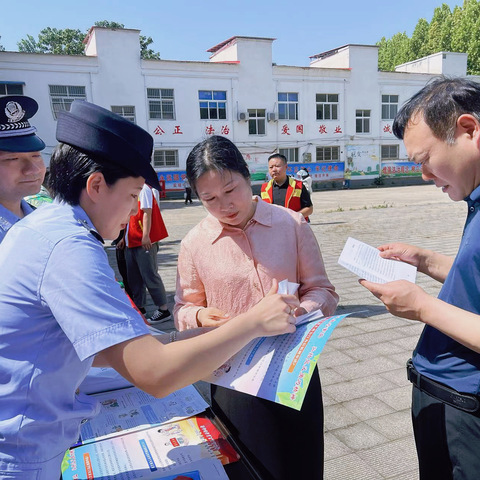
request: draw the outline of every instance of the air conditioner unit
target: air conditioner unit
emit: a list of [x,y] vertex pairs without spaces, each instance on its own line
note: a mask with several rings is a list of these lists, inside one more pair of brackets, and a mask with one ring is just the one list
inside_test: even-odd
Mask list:
[[308,152],[304,153],[303,152],[302,158],[303,156],[303,162],[306,163],[311,163],[312,159],[312,153],[306,153]]
[[274,112],[269,112],[271,113],[267,113],[267,120],[270,122],[274,122],[278,121],[278,118],[276,113]]
[[238,121],[246,121],[247,119],[247,113],[245,112],[239,112],[237,117],[238,119]]

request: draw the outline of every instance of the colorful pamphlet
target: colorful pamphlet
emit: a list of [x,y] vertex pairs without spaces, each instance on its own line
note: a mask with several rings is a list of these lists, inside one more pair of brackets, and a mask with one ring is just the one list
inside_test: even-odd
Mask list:
[[204,412],[209,406],[193,385],[190,385],[172,393],[164,398],[156,398],[135,387],[120,389],[93,395],[100,403],[101,409],[99,414],[82,425],[81,430],[81,443],[88,443],[102,439],[117,436],[123,433],[147,428],[152,426],[156,426],[186,418]]
[[256,339],[251,342],[209,376],[206,380],[211,383],[266,399],[295,409],[300,410],[303,403],[310,380],[313,374],[318,358],[333,330],[348,314],[323,317],[321,311],[316,311],[297,318],[297,329],[294,333],[271,337],[265,337]]
[[203,414],[183,420],[130,433],[70,449],[67,453],[62,466],[62,480],[87,480],[105,478],[118,480],[141,479],[156,479],[166,475],[195,470],[193,463],[203,459],[218,459],[224,465],[239,460],[239,455],[209,418]]

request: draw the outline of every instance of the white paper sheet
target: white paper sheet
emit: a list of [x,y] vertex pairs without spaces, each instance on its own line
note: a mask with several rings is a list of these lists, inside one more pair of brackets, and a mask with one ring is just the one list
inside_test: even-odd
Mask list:
[[416,273],[416,267],[403,262],[382,258],[378,249],[350,237],[349,237],[337,262],[360,277],[370,281],[383,284],[392,281],[403,279],[415,283]]

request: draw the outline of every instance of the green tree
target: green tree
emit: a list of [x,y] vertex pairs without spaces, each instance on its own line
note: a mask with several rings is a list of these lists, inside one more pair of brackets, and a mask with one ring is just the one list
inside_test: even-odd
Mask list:
[[480,30],[480,3],[476,0],[465,0],[463,6],[463,12],[462,21],[459,28],[462,30],[467,41],[465,46],[461,51],[468,54],[467,67],[467,72],[470,74],[480,74],[480,40],[479,36]]
[[110,21],[104,20],[102,21],[96,21],[94,25],[96,26],[114,29],[123,29],[125,28],[124,24],[119,23],[114,21]]
[[20,40],[17,44],[18,47],[20,52],[35,53],[41,53],[40,49],[36,41],[32,36],[28,34],[26,39],[24,39]]
[[[73,55],[84,55],[84,46],[83,42],[87,33],[79,30],[67,29],[59,29],[48,27],[40,31],[38,37],[38,41],[29,34],[26,38],[21,40],[17,43],[19,51],[31,53],[47,53]],[[160,54],[147,47],[153,43],[152,38],[140,35],[140,50],[141,58],[148,59],[160,59]],[[95,22],[95,26],[116,29],[125,29],[124,25],[120,23],[112,21],[103,20]]]
[[141,58],[146,59],[155,59],[159,60],[160,58],[160,53],[153,50],[149,48],[148,49],[149,45],[153,43],[153,39],[150,37],[148,37],[140,35],[140,36]]
[[395,66],[409,61],[410,41],[405,32],[393,35],[391,39],[386,39],[383,37],[377,44],[379,47],[379,57],[378,64],[380,70],[389,71],[394,71]]
[[20,52],[57,54],[76,55],[80,55],[84,54],[84,48],[83,41],[86,33],[82,33],[79,29],[59,29],[48,27],[40,31],[37,42],[31,35],[27,35],[27,39],[24,39],[17,43]]
[[[390,39],[382,38],[377,44],[379,48],[379,68],[385,70],[393,70],[396,65],[432,54],[441,51],[449,51],[467,53],[468,57],[467,64],[467,74],[473,74],[480,75],[480,0],[464,0],[463,7],[456,6],[452,12],[447,4],[443,4],[435,9],[430,24],[426,19],[420,18],[410,39],[403,33],[394,34]],[[408,58],[404,59],[406,48]]]
[[435,8],[432,20],[429,26],[427,52],[430,54],[441,51],[451,51],[451,37],[452,17],[452,13],[449,6],[444,3],[439,7]]
[[427,46],[429,29],[430,25],[426,19],[420,18],[413,32],[410,42],[410,48],[409,61],[424,57],[424,56],[428,55],[427,50]]

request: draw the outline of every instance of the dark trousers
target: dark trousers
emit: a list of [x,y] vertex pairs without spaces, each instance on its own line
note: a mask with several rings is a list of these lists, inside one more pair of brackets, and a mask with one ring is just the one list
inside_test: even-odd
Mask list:
[[187,202],[192,203],[192,189],[188,187],[185,190],[185,205]]
[[324,465],[323,408],[320,379],[317,368],[315,368],[302,408],[298,411],[267,400],[221,387],[212,385],[212,408],[227,427],[235,439],[240,445],[264,480],[322,480]]
[[420,480],[480,480],[480,418],[476,415],[468,413],[446,404],[421,391],[417,387],[413,387],[412,400],[412,417],[420,471]]
[[145,307],[146,299],[146,289],[148,289],[154,303],[158,308],[163,305],[167,304],[167,296],[163,282],[158,272],[157,253],[158,255],[158,243],[153,243],[149,251],[145,251],[143,247],[126,248],[125,253],[127,271],[128,283],[132,293],[132,298],[134,302],[139,309]]

